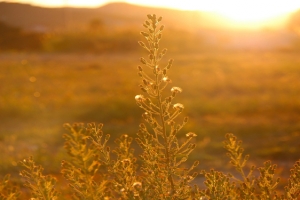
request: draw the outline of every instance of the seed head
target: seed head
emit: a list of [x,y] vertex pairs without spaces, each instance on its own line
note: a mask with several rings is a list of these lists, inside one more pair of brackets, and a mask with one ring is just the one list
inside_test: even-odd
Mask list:
[[137,102],[141,102],[145,100],[144,96],[142,95],[137,95],[136,94],[135,99]]
[[180,93],[182,92],[182,89],[178,87],[173,87],[171,90],[171,92]]
[[183,104],[177,103],[173,105],[173,107],[175,110],[179,110],[180,111],[184,109],[184,106],[182,105]]
[[189,138],[196,137],[198,135],[194,134],[196,133],[190,132],[186,134],[186,137]]

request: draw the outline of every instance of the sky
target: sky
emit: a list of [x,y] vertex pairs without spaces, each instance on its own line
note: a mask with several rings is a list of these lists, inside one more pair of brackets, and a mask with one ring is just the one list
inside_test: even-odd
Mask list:
[[214,12],[219,14],[227,18],[236,22],[252,22],[252,23],[265,21],[282,15],[300,9],[300,0],[4,0],[10,2],[29,3],[33,5],[52,7],[70,6],[75,7],[98,7],[104,5],[108,3],[117,2],[124,2],[133,4],[157,7],[173,8],[183,10],[194,10]]

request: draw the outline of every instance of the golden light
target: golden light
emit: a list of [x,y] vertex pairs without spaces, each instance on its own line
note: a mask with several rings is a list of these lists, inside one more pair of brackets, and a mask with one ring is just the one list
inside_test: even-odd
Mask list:
[[286,15],[291,12],[300,9],[300,0],[253,0],[244,1],[240,0],[203,0],[199,1],[191,0],[175,0],[170,3],[170,1],[152,0],[148,2],[147,1],[133,0],[126,1],[135,4],[172,8],[184,10],[195,10],[204,11],[216,14],[219,17],[223,18],[223,21],[229,23],[231,27],[247,27],[249,28],[262,27],[267,24],[275,25],[276,24],[284,23]]
[[299,2],[294,1],[294,4],[288,2],[284,3],[279,1],[268,0],[258,1],[237,1],[231,0],[233,1],[225,1],[228,3],[223,3],[221,8],[215,8],[214,12],[221,15],[226,19],[228,19],[232,26],[254,28],[260,28],[266,26],[279,26],[283,24],[287,17],[287,14],[299,8]]

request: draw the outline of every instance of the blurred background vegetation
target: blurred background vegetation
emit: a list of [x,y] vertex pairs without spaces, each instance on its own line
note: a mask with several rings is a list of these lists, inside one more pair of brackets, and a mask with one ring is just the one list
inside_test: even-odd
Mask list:
[[165,58],[174,58],[175,62],[170,77],[173,81],[171,85],[183,88],[183,93],[176,99],[185,105],[184,115],[190,116],[190,121],[182,132],[183,137],[186,131],[196,132],[198,146],[190,161],[198,159],[202,162],[201,169],[207,168],[228,169],[221,142],[227,132],[232,132],[245,142],[246,152],[251,154],[250,162],[272,159],[279,165],[279,174],[289,173],[283,168],[290,167],[299,157],[300,137],[300,55],[300,11],[290,15],[287,24],[280,29],[244,30],[217,29],[221,25],[216,22],[214,27],[210,15],[191,11],[180,11],[141,7],[125,4],[109,4],[97,9],[63,8],[43,8],[26,5],[1,2],[0,7],[0,127],[0,174],[18,172],[17,162],[31,154],[39,164],[43,164],[48,172],[59,174],[60,162],[65,157],[62,135],[65,131],[62,127],[62,123],[85,122],[104,122],[104,132],[111,134],[113,139],[125,133],[134,137],[141,119],[142,111],[135,104],[134,95],[142,93],[138,88],[139,80],[136,69],[141,56],[147,56],[136,41],[143,40],[139,33],[143,29],[142,25],[148,12],[164,16],[163,23],[166,27],[161,46],[170,49]]
[[164,16],[164,22],[168,27],[163,39],[163,44],[174,51],[178,50],[191,51],[203,50],[230,49],[247,50],[251,49],[260,50],[292,50],[299,49],[300,33],[300,11],[284,16],[286,23],[275,26],[271,24],[267,26],[256,29],[232,29],[232,27],[226,27],[224,19],[219,18],[212,14],[198,11],[183,11],[158,8],[150,8],[137,6],[124,3],[111,3],[98,8],[53,8],[37,7],[24,4],[0,2],[0,51],[68,52],[75,52],[100,53],[128,51],[132,52],[140,49],[136,43],[136,38],[139,38],[139,33],[142,28],[141,24],[144,20],[145,13],[157,13],[157,15]]

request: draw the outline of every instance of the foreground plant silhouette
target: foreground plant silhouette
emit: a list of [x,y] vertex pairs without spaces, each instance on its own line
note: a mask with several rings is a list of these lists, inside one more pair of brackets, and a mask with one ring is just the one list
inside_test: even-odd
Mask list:
[[[227,134],[224,146],[227,151],[232,165],[240,174],[241,179],[214,170],[200,172],[205,178],[205,189],[196,185],[192,187],[191,183],[198,174],[195,169],[199,164],[198,160],[188,167],[185,163],[195,147],[192,139],[197,136],[194,132],[183,133],[179,132],[187,122],[189,118],[177,119],[185,107],[173,100],[183,90],[177,86],[171,87],[170,91],[165,91],[171,82],[168,73],[174,60],[169,60],[166,66],[160,63],[167,50],[160,50],[159,45],[164,27],[158,25],[163,18],[148,14],[148,18],[143,25],[148,31],[140,33],[145,37],[146,42],[138,42],[148,52],[148,59],[140,58],[142,66],[138,66],[138,73],[142,81],[140,87],[143,93],[135,96],[136,104],[145,111],[142,116],[146,124],[141,124],[135,140],[142,150],[141,156],[135,157],[131,144],[133,139],[127,135],[123,135],[115,141],[117,146],[113,151],[107,144],[111,136],[102,132],[102,124],[91,123],[86,125],[81,123],[64,125],[68,131],[64,136],[66,149],[70,157],[62,162],[62,174],[68,182],[74,199],[179,199],[285,199],[298,199],[300,195],[300,161],[296,162],[284,191],[280,195],[275,190],[280,180],[275,177],[276,166],[269,161],[265,162],[262,168],[251,167],[247,174],[245,168],[249,155],[244,156],[241,144],[233,134]],[[36,165],[31,157],[20,162],[24,169],[20,174],[26,181],[26,185],[32,192],[32,199],[60,199],[55,177],[50,175],[44,176],[42,167]],[[7,190],[8,176],[0,184],[0,199],[17,199],[18,193],[13,190]],[[256,169],[259,173],[258,178],[253,174]]]

